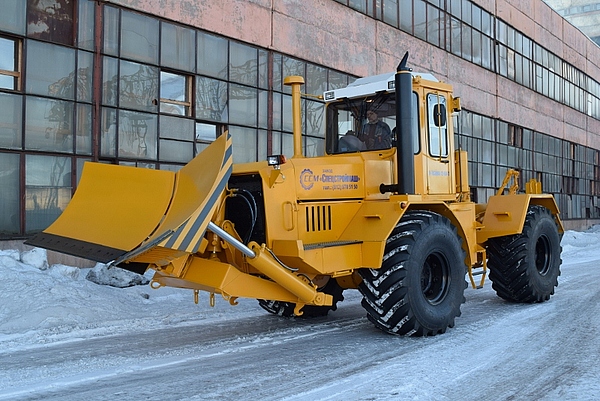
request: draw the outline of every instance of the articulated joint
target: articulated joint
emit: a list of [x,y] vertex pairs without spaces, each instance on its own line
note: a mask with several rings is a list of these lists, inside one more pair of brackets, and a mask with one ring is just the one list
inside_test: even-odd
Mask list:
[[280,285],[298,297],[302,303],[310,304],[319,306],[332,305],[333,299],[331,295],[319,292],[312,284],[288,270],[275,260],[271,256],[264,246],[260,246],[255,242],[250,242],[249,247],[255,253],[254,257],[247,257],[248,263]]

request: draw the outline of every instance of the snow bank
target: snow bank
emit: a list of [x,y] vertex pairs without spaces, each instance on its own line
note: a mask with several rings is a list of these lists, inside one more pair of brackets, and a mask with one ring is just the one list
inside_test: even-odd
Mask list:
[[[121,269],[108,269],[103,265],[90,270],[59,264],[48,266],[45,250],[35,250],[22,253],[15,250],[0,250],[0,349],[35,343],[42,343],[80,337],[106,334],[117,329],[134,330],[148,329],[156,325],[177,323],[197,319],[200,306],[193,304],[192,291],[170,288],[151,289],[147,284],[124,288],[117,288],[106,285],[99,285],[85,278],[92,273],[102,283],[122,285],[131,281],[131,274]],[[148,278],[137,275],[139,283],[148,283]]]
[[562,258],[564,263],[574,264],[587,262],[598,258],[598,248],[600,245],[600,225],[596,225],[586,231],[566,231],[563,236],[561,243],[562,247]]

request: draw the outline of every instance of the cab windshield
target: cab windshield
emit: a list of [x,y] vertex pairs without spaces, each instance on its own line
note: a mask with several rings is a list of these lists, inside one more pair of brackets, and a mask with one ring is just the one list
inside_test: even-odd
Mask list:
[[[351,99],[344,99],[327,104],[326,141],[328,154],[350,153],[364,151],[388,149],[396,145],[396,124],[395,93],[381,93],[373,96]],[[414,150],[417,154],[419,147],[418,128],[418,109],[416,93],[413,93],[413,139]]]
[[393,92],[369,97],[354,99],[344,99],[327,105],[327,150],[329,154],[353,152],[371,150],[378,150],[391,148],[394,139],[396,123],[395,98]]

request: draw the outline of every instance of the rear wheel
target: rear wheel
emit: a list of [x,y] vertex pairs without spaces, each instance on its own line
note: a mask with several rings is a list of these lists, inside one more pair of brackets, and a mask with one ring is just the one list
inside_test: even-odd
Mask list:
[[535,205],[529,207],[523,229],[522,234],[489,239],[487,250],[489,259],[490,277],[492,281],[492,287],[500,297],[509,301],[527,303],[547,301],[554,292],[554,288],[558,285],[558,278],[560,274],[561,254],[560,238],[557,225],[550,211],[544,207]]
[[[326,316],[330,310],[334,312],[337,308],[337,303],[343,301],[343,289],[334,278],[329,278],[327,282],[317,290],[333,296],[333,304],[330,306],[320,306],[306,305],[300,310],[304,313],[298,317],[306,318]],[[295,317],[294,311],[296,304],[294,303],[259,299],[258,301],[260,306],[267,311],[274,314],[285,317]]]
[[392,334],[423,336],[434,335],[445,332],[448,327],[453,327],[455,318],[460,315],[460,307],[464,300],[464,291],[467,285],[465,278],[465,253],[461,246],[461,239],[457,234],[456,229],[447,218],[431,211],[410,211],[405,214],[388,239],[381,269],[364,269],[360,271],[363,281],[359,286],[363,299],[362,304],[370,321],[379,329]]

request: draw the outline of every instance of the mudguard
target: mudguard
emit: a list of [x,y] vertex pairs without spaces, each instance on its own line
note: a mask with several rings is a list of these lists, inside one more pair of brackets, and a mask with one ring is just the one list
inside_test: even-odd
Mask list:
[[484,243],[490,238],[519,234],[522,232],[528,209],[530,205],[540,205],[548,208],[555,218],[559,234],[565,231],[559,216],[559,210],[553,197],[551,194],[510,194],[508,195],[495,195],[490,197],[486,207],[481,229],[477,233],[477,243]]

